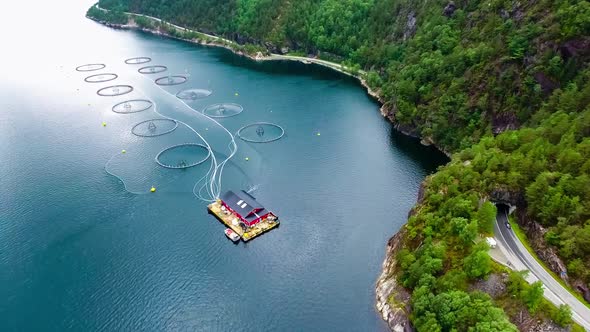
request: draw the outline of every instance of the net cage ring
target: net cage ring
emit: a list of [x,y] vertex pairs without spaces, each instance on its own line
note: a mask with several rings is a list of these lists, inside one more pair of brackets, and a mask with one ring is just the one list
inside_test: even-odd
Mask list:
[[[267,143],[276,141],[282,138],[285,134],[284,128],[276,124],[267,122],[257,122],[255,123],[249,124],[240,128],[237,132],[237,136],[241,139],[247,142],[254,143]],[[255,140],[247,138],[242,136],[242,132],[246,129],[250,128],[256,126],[257,126],[256,132],[259,137],[263,137],[265,132],[263,126],[269,126],[280,130],[280,134],[277,136],[269,139],[259,140]]]
[[[216,103],[218,104],[207,105],[202,111],[203,114],[209,117],[214,118],[225,118],[234,116],[238,115],[244,111],[243,106],[239,104],[233,103]],[[213,114],[210,112],[217,112],[217,114]],[[232,110],[235,113],[231,113]]]
[[187,76],[181,75],[172,75],[168,76],[164,76],[156,79],[155,82],[157,85],[164,86],[168,86],[179,85],[184,83],[188,80]]
[[76,71],[83,72],[87,72],[100,70],[105,68],[106,66],[105,64],[101,63],[95,63],[91,64],[87,64],[81,65],[75,68]]
[[[138,123],[133,126],[131,132],[135,135],[139,137],[155,137],[162,136],[168,134],[172,132],[178,128],[178,121],[172,119],[160,118],[158,119],[151,119],[143,121]],[[163,132],[159,133],[156,132],[157,128],[158,127],[154,124],[158,122],[164,122],[173,123],[173,126],[169,129]],[[137,132],[137,128],[142,125],[148,123],[148,130],[152,133],[146,134]]]
[[[158,153],[155,158],[156,163],[160,166],[165,168],[172,169],[184,169],[194,167],[199,165],[207,161],[211,156],[211,150],[206,146],[202,144],[196,143],[182,143],[184,144],[179,144],[168,147]],[[164,163],[160,161],[160,157],[165,153],[172,150],[178,148],[186,146],[191,146],[203,148],[207,151],[207,155],[202,159],[198,161],[188,164],[183,162],[177,165],[169,165]]]
[[85,78],[84,81],[88,83],[101,83],[110,81],[114,80],[118,78],[118,75],[114,73],[106,73],[102,74],[97,74],[91,75]]
[[207,89],[202,89],[197,88],[193,89],[188,89],[180,91],[176,94],[176,97],[183,100],[193,100],[204,99],[212,95],[214,91]]
[[[121,114],[128,114],[142,112],[149,109],[153,106],[153,102],[149,100],[145,99],[133,99],[131,100],[127,100],[114,105],[112,108],[113,112]],[[134,108],[133,104],[139,104],[144,103],[145,106],[138,108]]]
[[97,91],[98,96],[118,96],[127,94],[133,91],[135,89],[130,85],[112,85],[114,86],[109,86],[102,88]]
[[123,61],[127,64],[132,64],[130,65],[138,64],[142,64],[147,63],[152,61],[153,60],[149,57],[142,56],[140,57],[135,57],[129,58]]
[[151,65],[153,66],[148,66],[142,67],[138,69],[138,72],[144,74],[154,74],[163,72],[167,70],[168,69],[167,66],[161,65]]

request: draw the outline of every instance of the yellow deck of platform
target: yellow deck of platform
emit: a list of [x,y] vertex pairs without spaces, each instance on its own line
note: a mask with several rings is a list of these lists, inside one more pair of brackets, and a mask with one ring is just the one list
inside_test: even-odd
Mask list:
[[271,221],[267,219],[263,220],[260,222],[249,228],[247,232],[244,232],[242,228],[238,225],[234,225],[233,220],[238,217],[234,214],[227,211],[223,211],[221,208],[222,206],[220,201],[216,201],[208,206],[208,210],[213,214],[225,225],[230,228],[239,235],[244,242],[246,242],[278,226],[281,223],[277,220],[275,221]]

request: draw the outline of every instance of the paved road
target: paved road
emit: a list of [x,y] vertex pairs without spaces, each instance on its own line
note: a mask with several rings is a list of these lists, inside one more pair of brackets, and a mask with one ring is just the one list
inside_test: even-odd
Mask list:
[[508,212],[506,208],[499,206],[494,231],[498,245],[510,261],[511,268],[518,270],[529,270],[530,272],[527,281],[532,282],[539,280],[544,284],[544,296],[553,303],[557,305],[564,304],[569,305],[572,310],[572,318],[589,332],[590,330],[590,309],[587,307],[575,297],[558,282],[540,265],[519,240],[511,229],[506,226],[508,219]]

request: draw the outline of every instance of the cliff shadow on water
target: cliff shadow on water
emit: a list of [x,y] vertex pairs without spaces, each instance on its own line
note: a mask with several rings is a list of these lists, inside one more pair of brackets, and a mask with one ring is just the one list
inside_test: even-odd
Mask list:
[[450,161],[449,157],[432,145],[426,146],[420,143],[420,139],[406,135],[393,128],[392,128],[390,136],[391,141],[394,148],[409,159],[415,162],[417,166],[425,170],[429,174],[433,173],[441,166],[445,165]]

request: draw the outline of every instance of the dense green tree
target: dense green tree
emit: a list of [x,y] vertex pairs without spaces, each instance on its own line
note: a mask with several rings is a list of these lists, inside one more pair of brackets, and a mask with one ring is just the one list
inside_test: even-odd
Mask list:
[[489,234],[493,233],[493,226],[496,221],[496,209],[495,205],[488,201],[483,203],[478,211],[477,215],[477,219],[480,231],[480,232]]
[[526,288],[522,293],[523,300],[531,312],[536,312],[540,305],[543,299],[543,294],[544,292],[542,283],[540,281],[536,281],[531,286]]
[[467,276],[473,279],[480,278],[487,276],[491,271],[491,259],[487,252],[487,248],[485,246],[476,249],[464,259],[464,265]]
[[558,308],[558,309],[555,314],[552,318],[556,323],[562,326],[566,326],[571,324],[572,322],[572,314],[571,309],[569,306],[561,304]]
[[125,24],[128,22],[128,18],[126,14],[121,10],[121,7],[115,7],[114,9],[107,11],[102,10],[94,6],[93,6],[87,11],[87,16],[92,17],[99,21],[116,24]]

